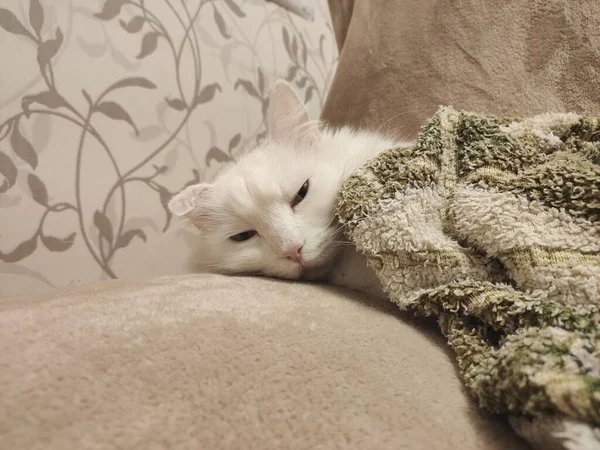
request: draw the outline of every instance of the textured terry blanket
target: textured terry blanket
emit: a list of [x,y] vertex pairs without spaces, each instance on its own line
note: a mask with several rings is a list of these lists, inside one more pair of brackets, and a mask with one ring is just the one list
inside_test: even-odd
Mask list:
[[351,241],[366,255],[392,301],[418,315],[435,316],[456,357],[464,384],[481,406],[493,412],[510,415],[514,428],[537,446],[547,446],[550,438],[569,443],[565,448],[596,448],[600,443],[600,310],[600,119],[567,114],[548,114],[525,119],[489,117],[441,108],[423,128],[414,147],[389,149],[349,178],[339,194],[337,214]]

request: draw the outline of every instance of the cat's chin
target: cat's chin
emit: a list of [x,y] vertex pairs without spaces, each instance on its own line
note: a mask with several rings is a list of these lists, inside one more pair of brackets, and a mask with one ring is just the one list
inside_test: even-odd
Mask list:
[[305,265],[298,279],[309,281],[322,281],[328,278],[341,252],[341,250],[331,246],[327,251],[320,255],[316,262],[314,261]]
[[293,280],[314,281],[320,281],[325,280],[331,271],[331,264],[311,265],[300,266],[299,264],[292,269],[281,272],[274,273],[264,272],[265,275],[283,279]]

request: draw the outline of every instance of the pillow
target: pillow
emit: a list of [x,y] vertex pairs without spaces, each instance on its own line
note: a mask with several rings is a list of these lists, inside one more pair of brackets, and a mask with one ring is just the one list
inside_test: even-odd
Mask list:
[[548,1],[514,0],[503,2],[495,0],[441,1],[406,0],[329,1],[338,44],[341,51],[338,68],[322,115],[323,119],[335,125],[347,124],[390,131],[400,136],[413,137],[427,118],[431,117],[439,105],[481,113],[520,115],[530,115],[546,112],[572,112],[600,115],[600,4],[595,0],[556,0]]

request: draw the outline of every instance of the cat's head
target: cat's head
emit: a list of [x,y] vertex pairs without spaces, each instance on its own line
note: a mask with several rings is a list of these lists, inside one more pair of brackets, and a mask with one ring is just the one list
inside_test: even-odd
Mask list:
[[194,257],[203,269],[216,272],[257,274],[294,279],[302,278],[315,279],[326,273],[336,255],[336,231],[333,213],[336,195],[343,181],[339,168],[327,157],[318,123],[310,121],[306,108],[292,87],[284,81],[278,81],[271,94],[267,126],[269,135],[262,144],[243,156],[234,164],[217,177],[213,183],[203,183],[188,187],[170,201],[169,208],[175,215],[188,217],[200,231],[199,254]]

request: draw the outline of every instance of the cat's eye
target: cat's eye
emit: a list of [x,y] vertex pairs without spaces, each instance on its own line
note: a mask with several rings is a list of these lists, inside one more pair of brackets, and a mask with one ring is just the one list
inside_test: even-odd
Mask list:
[[306,196],[308,192],[309,188],[309,180],[306,180],[295,196],[291,204],[292,207],[294,207],[300,203]]
[[258,233],[254,230],[250,230],[240,233],[239,233],[230,237],[231,240],[238,242],[246,241],[256,235]]

